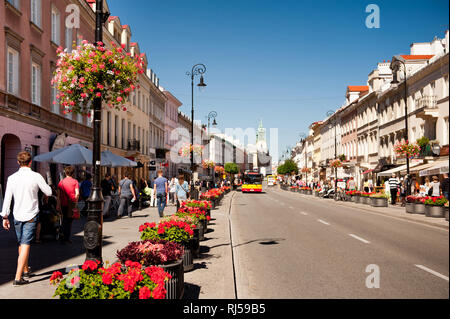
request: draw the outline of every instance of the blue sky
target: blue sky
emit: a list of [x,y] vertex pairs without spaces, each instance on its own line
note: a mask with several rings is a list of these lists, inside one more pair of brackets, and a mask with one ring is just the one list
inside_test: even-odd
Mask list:
[[[307,133],[310,123],[323,119],[327,111],[336,109],[344,103],[346,85],[365,85],[369,73],[376,67],[376,63],[391,59],[394,54],[408,54],[410,43],[431,41],[435,36],[443,37],[448,25],[448,1],[431,0],[427,1],[319,1],[271,0],[166,0],[162,1],[142,0],[108,0],[111,15],[118,15],[122,23],[131,25],[132,42],[138,42],[142,52],[146,52],[150,66],[157,74],[163,87],[173,93],[183,104],[181,111],[190,115],[190,80],[185,74],[197,63],[204,63],[207,68],[205,80],[208,86],[204,92],[195,91],[195,118],[204,121],[208,112],[213,110],[218,113],[217,121],[220,129],[256,127],[261,117],[266,128],[278,128],[280,153],[297,142],[300,131]],[[365,7],[373,2],[380,7],[380,29],[368,29],[365,25],[366,16]]]

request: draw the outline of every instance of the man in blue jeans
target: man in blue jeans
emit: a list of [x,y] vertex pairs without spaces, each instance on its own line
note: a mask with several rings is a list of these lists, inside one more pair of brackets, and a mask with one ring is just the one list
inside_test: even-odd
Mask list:
[[25,151],[21,151],[17,156],[17,161],[21,168],[15,173],[8,177],[3,208],[1,215],[3,219],[3,229],[10,230],[10,223],[8,217],[10,213],[11,200],[14,199],[14,206],[13,210],[14,220],[14,226],[19,246],[18,251],[19,254],[15,279],[13,283],[14,286],[20,286],[30,283],[23,277],[31,277],[31,271],[28,265],[28,261],[30,250],[30,246],[35,237],[35,234],[38,221],[39,206],[38,199],[38,193],[40,189],[46,196],[52,195],[52,190],[41,175],[31,170],[31,154]]
[[159,176],[155,179],[154,184],[154,193],[156,194],[158,211],[160,217],[164,217],[164,216],[163,212],[167,202],[168,186],[168,181],[167,179],[163,177],[163,173],[160,169],[157,174]]

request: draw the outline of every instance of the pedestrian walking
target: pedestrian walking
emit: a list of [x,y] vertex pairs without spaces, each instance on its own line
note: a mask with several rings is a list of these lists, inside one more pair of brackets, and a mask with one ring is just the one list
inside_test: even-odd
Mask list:
[[399,187],[400,184],[398,179],[397,178],[395,173],[393,173],[391,177],[388,181],[389,186],[390,190],[391,198],[391,204],[394,205],[396,204],[397,195]]
[[132,216],[132,204],[136,199],[136,191],[132,181],[129,177],[129,172],[125,171],[123,175],[123,179],[119,182],[118,189],[119,196],[120,200],[118,211],[117,218],[121,218],[124,214],[124,210],[126,205],[128,217],[131,218]]
[[105,178],[101,181],[101,185],[102,193],[104,200],[103,216],[109,216],[112,198],[112,194],[114,187],[111,177],[111,176],[109,173],[105,174]]
[[400,192],[401,206],[404,207],[406,206],[406,197],[407,183],[407,179],[405,178],[406,179],[401,178],[400,183]]
[[177,212],[181,204],[181,201],[186,200],[189,198],[189,186],[188,182],[184,180],[184,176],[180,175],[178,179],[178,183],[176,185],[176,193],[175,191],[177,210]]
[[169,184],[169,199],[170,201],[174,206],[175,202],[175,194],[176,190],[177,182],[175,178],[176,177],[172,177]]
[[29,256],[31,244],[35,236],[39,209],[38,200],[38,191],[40,190],[47,196],[52,195],[52,190],[41,175],[31,170],[31,156],[29,152],[23,151],[18,153],[17,157],[17,161],[20,167],[17,172],[8,177],[2,209],[2,225],[4,229],[10,231],[10,222],[9,220],[11,201],[14,200],[13,216],[14,216],[14,226],[19,246],[18,251],[18,257],[16,273],[13,285],[18,286],[28,284],[29,280],[23,279],[31,276],[31,267],[29,267]]
[[80,196],[81,198],[84,202],[84,204],[81,212],[85,215],[87,211],[88,204],[87,203],[87,199],[89,198],[92,186],[92,177],[90,173],[86,173],[85,179],[82,181],[79,187],[80,189]]
[[432,181],[430,184],[430,189],[432,190],[431,192],[431,196],[436,197],[440,196],[441,195],[440,190],[440,185],[439,178],[436,176],[432,176]]
[[80,193],[78,182],[73,176],[75,171],[73,166],[68,166],[64,168],[65,178],[59,182],[58,186],[57,197],[57,210],[61,212],[62,216],[62,225],[63,237],[61,240],[62,243],[71,243],[71,231],[73,220],[79,218],[79,213],[77,204],[79,199]]
[[168,187],[168,183],[167,178],[163,177],[163,173],[160,169],[157,174],[159,176],[155,179],[154,184],[154,193],[156,194],[158,211],[160,217],[164,217],[164,209],[166,205],[167,201]]
[[443,176],[443,181],[441,185],[442,192],[444,196],[448,201],[449,199],[449,178],[447,173],[444,173]]

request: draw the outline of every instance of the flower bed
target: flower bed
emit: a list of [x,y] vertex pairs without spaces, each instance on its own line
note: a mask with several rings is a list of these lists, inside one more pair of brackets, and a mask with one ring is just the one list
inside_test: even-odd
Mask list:
[[163,240],[156,241],[154,240],[144,240],[146,241],[135,242],[131,242],[124,248],[116,253],[117,258],[123,263],[124,263],[128,260],[139,263],[146,267],[155,266],[155,265],[162,268],[172,276],[165,284],[165,288],[167,292],[166,299],[180,299],[184,292],[184,276],[183,265],[184,249],[182,245],[176,243]]
[[58,296],[62,299],[160,299],[164,299],[166,295],[165,282],[169,280],[172,276],[159,267],[151,266],[143,269],[140,263],[127,260],[123,266],[121,263],[114,263],[113,265],[99,268],[99,262],[88,260],[82,265],[81,269],[77,268],[71,270],[65,279],[61,272],[54,272],[50,279],[50,283],[57,286],[54,296]]

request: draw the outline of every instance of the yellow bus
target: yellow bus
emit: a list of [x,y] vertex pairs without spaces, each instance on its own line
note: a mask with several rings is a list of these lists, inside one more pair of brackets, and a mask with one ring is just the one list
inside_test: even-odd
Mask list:
[[245,173],[244,174],[244,178],[242,186],[242,191],[243,193],[248,192],[262,192],[262,184],[263,178],[262,174],[261,174],[257,172],[247,172]]

